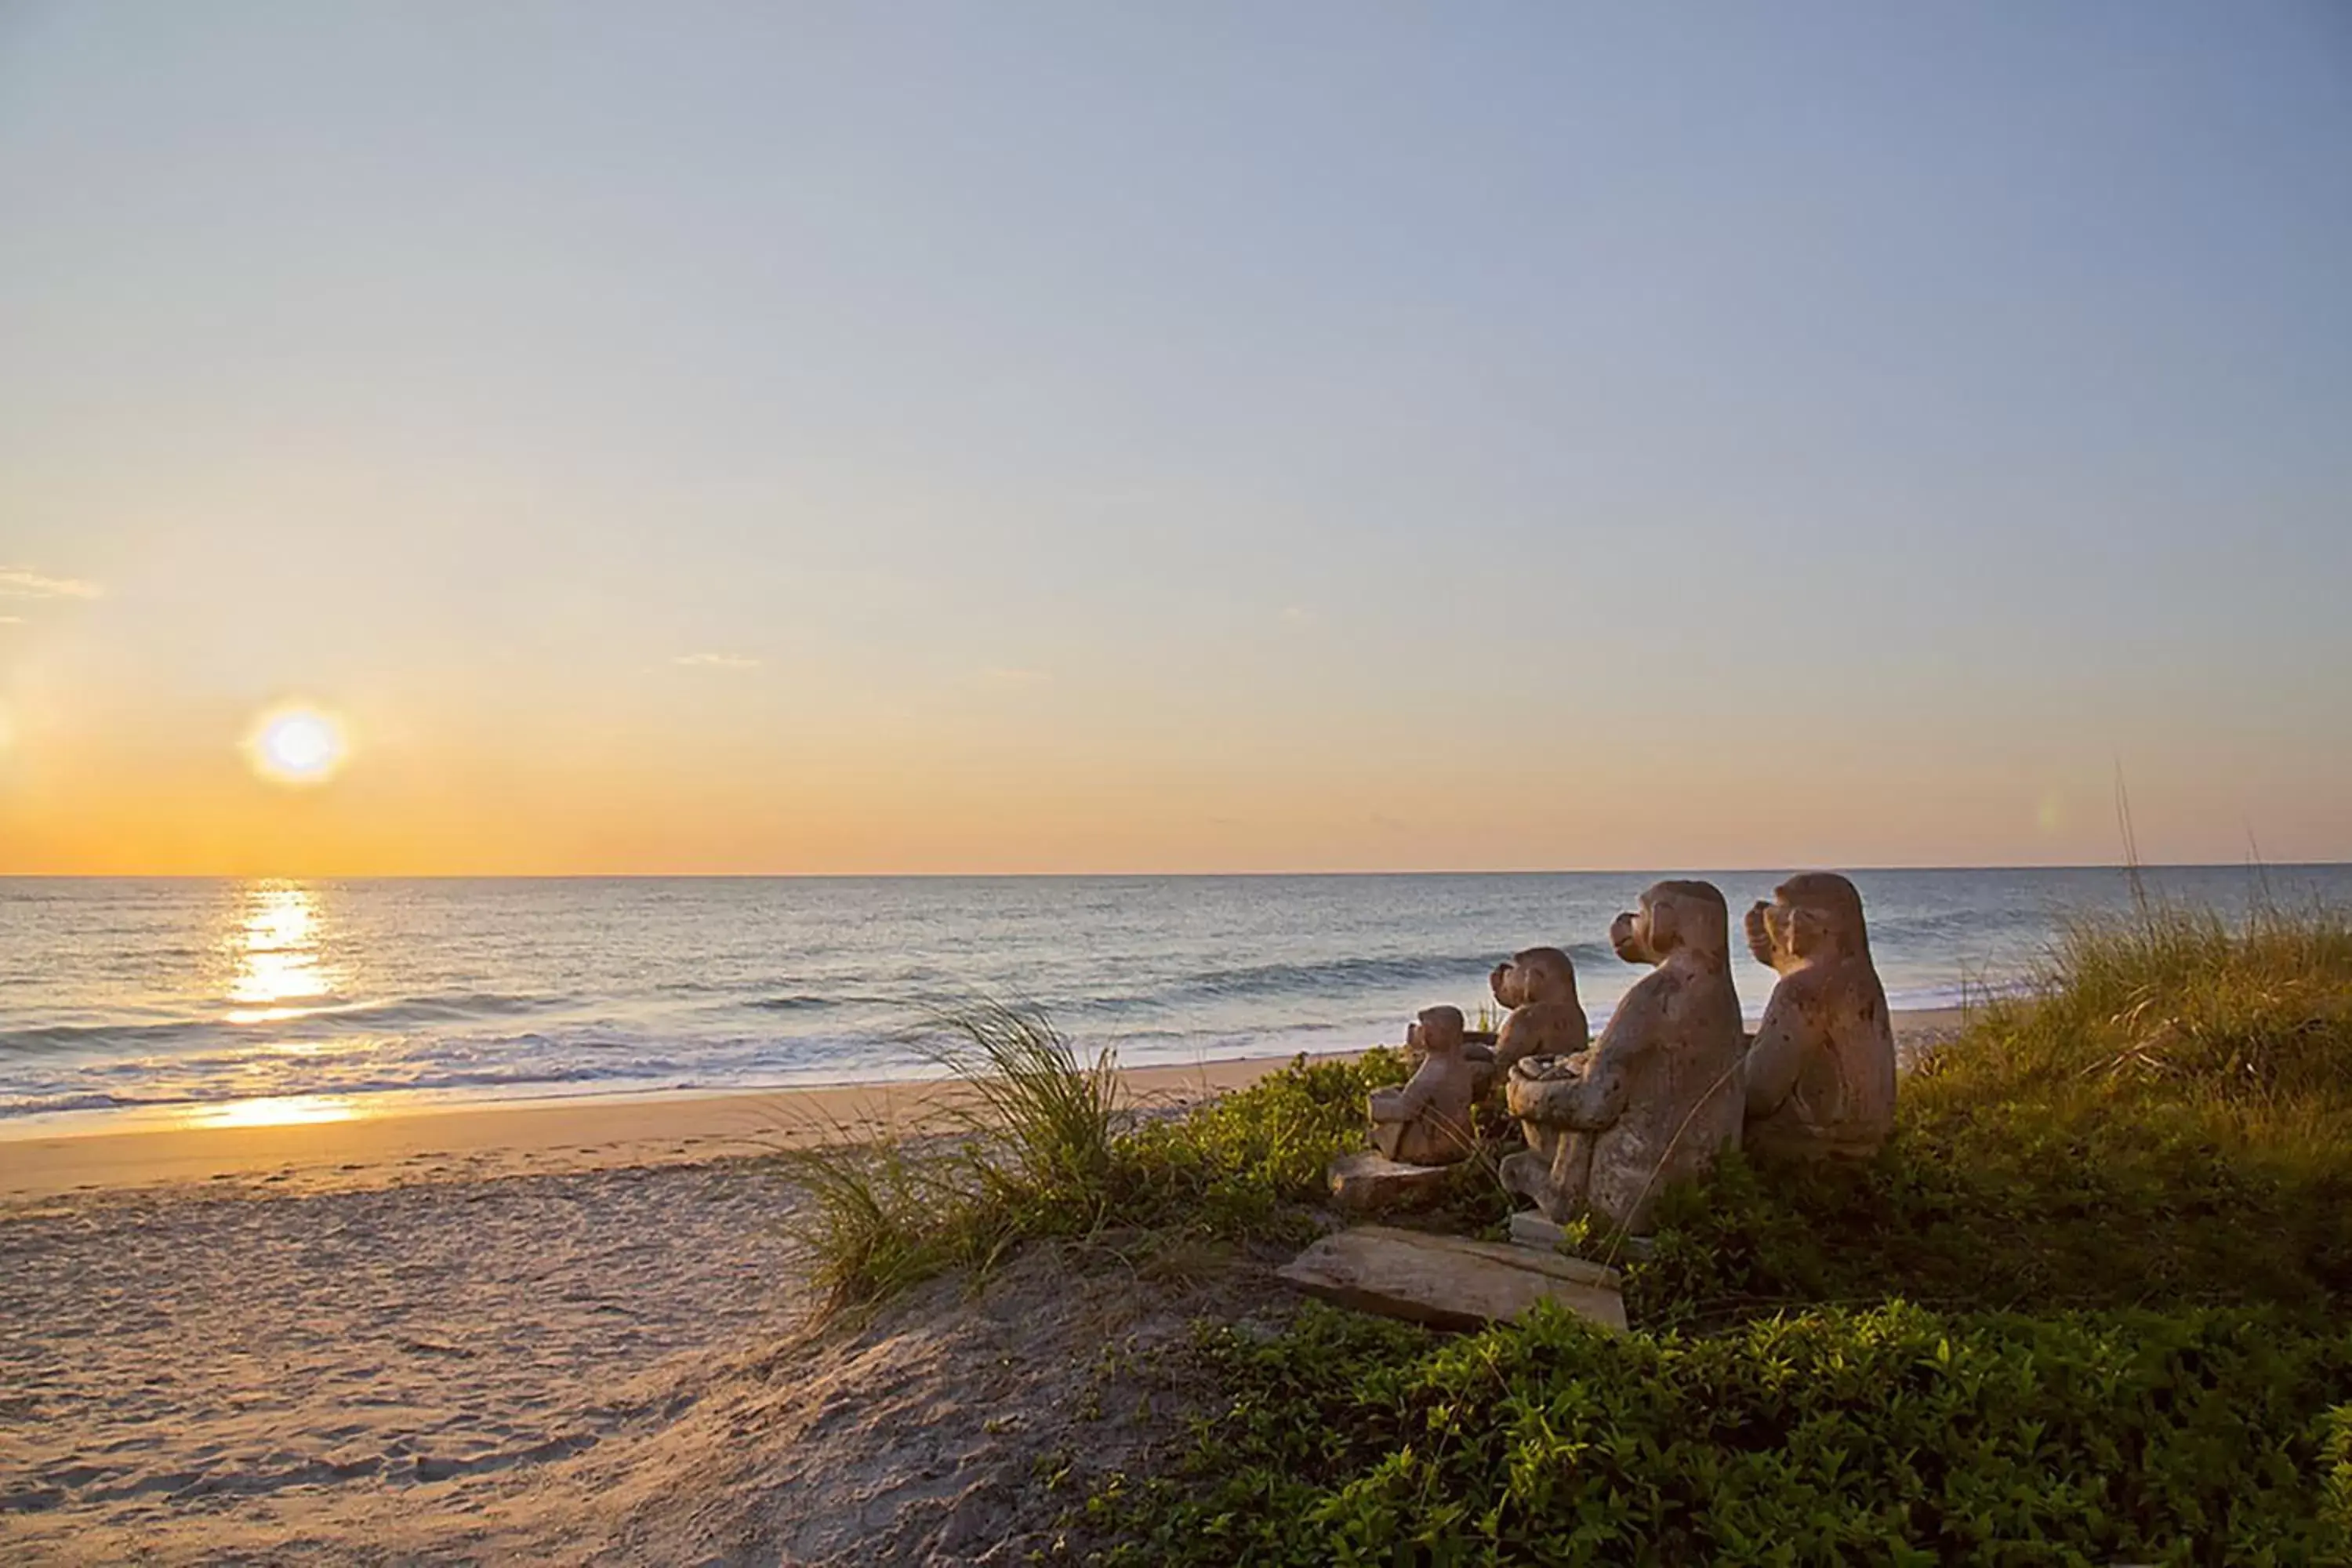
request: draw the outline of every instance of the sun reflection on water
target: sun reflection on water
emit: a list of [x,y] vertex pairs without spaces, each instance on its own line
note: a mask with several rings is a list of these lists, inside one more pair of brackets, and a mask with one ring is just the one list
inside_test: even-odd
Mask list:
[[337,1096],[299,1095],[280,1097],[265,1097],[191,1110],[184,1116],[184,1125],[193,1128],[241,1128],[299,1125],[343,1121],[356,1119],[362,1113],[352,1101]]
[[233,1007],[224,1016],[232,1025],[253,1025],[301,1017],[322,1010],[318,1004],[332,996],[332,977],[322,961],[320,900],[311,890],[293,882],[256,883],[246,889],[241,926],[230,933],[236,968],[227,996]]

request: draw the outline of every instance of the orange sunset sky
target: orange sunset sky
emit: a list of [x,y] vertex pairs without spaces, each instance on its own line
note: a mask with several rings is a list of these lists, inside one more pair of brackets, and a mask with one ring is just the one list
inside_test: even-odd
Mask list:
[[[1821,13],[1529,12],[1510,42],[1412,10],[1260,13],[1244,37],[1177,10],[971,11],[447,8],[417,28],[398,9],[51,6],[0,17],[0,872],[254,874],[1633,868],[2111,862],[2119,772],[2151,860],[2352,858],[2352,200],[2340,15],[2288,5],[2123,24],[2112,13],[1919,12],[1860,30]],[[291,702],[331,720],[344,752],[308,783],[269,776],[250,746],[257,718]]]

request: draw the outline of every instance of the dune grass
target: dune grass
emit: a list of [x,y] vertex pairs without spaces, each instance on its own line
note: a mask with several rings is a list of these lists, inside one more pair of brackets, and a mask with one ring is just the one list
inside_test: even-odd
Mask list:
[[1088,1059],[1037,1009],[986,1003],[940,1016],[918,1047],[966,1091],[947,1103],[953,1133],[908,1142],[886,1129],[828,1128],[812,1145],[778,1149],[773,1159],[806,1195],[791,1224],[830,1310],[873,1305],[924,1279],[955,1268],[985,1269],[1020,1240],[1046,1234],[1082,1234],[1101,1224],[1115,1147],[1133,1114],[1122,1101],[1114,1058],[1106,1051]]

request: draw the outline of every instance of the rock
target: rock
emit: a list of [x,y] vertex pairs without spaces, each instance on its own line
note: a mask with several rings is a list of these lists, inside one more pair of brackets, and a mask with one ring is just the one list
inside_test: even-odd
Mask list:
[[1444,1191],[1452,1166],[1412,1164],[1392,1160],[1375,1151],[1362,1151],[1336,1157],[1326,1169],[1336,1206],[1352,1213],[1375,1213],[1409,1208],[1435,1201]]
[[1487,1243],[1366,1225],[1322,1238],[1277,1272],[1286,1281],[1316,1296],[1353,1309],[1444,1328],[1473,1329],[1517,1317],[1539,1300],[1552,1300],[1591,1321],[1617,1331],[1626,1327],[1619,1274],[1600,1265],[1510,1244]]

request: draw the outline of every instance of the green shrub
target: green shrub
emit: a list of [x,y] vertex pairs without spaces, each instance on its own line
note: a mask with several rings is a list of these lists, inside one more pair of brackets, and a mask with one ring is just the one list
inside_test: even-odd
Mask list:
[[1202,1348],[1208,1370],[1225,1399],[1175,1475],[1108,1486],[1087,1505],[1092,1522],[1122,1539],[1106,1556],[1116,1563],[2208,1562],[2308,1563],[2343,1549],[2352,1331],[2312,1329],[2262,1310],[2057,1315],[1941,1314],[1897,1303],[1752,1321],[1721,1335],[1614,1336],[1548,1309],[1520,1324],[1455,1341],[1317,1308],[1270,1342],[1219,1331]]
[[2326,1549],[2336,1561],[2352,1561],[2352,1405],[2335,1405],[2323,1421],[2323,1489],[2320,1509]]
[[1129,1224],[1188,1226],[1233,1239],[1296,1236],[1302,1228],[1291,1210],[1320,1200],[1326,1194],[1326,1167],[1334,1155],[1366,1144],[1365,1100],[1373,1089],[1403,1080],[1404,1062],[1397,1051],[1375,1047],[1350,1060],[1310,1061],[1305,1057],[1246,1087],[1181,1116],[1146,1125],[1122,1142],[1117,1152],[1122,1179],[1120,1211]]

